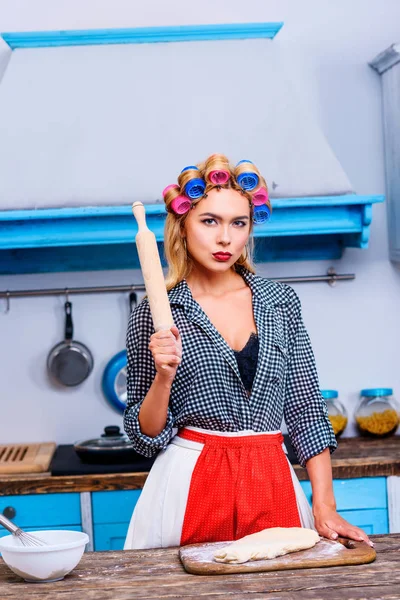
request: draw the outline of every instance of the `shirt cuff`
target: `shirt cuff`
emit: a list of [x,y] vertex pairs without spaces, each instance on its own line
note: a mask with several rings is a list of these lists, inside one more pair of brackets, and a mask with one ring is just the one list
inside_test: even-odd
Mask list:
[[136,452],[146,457],[151,457],[161,450],[166,448],[173,434],[173,416],[168,408],[167,421],[165,427],[156,437],[149,437],[141,431],[138,417],[141,405],[140,403],[126,409],[124,415],[124,428],[133,445]]
[[324,418],[309,424],[303,429],[299,429],[292,433],[291,440],[293,446],[295,450],[301,466],[305,467],[308,460],[324,451],[329,446],[331,455],[338,446],[330,421]]

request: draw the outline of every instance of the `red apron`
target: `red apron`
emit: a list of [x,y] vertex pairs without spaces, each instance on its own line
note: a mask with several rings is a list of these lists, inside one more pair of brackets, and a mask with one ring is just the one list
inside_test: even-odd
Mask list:
[[229,436],[213,435],[190,430],[184,428],[178,432],[178,437],[205,444],[194,468],[191,480],[180,542],[181,545],[206,542],[232,541],[267,528],[276,527],[301,527],[295,494],[288,462],[282,447],[283,437],[281,433],[244,436]]

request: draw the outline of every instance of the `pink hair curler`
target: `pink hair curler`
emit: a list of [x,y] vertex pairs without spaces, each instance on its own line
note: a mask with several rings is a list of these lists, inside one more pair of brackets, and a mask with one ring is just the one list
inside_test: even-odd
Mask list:
[[171,205],[172,210],[177,214],[179,215],[184,214],[190,210],[192,204],[191,201],[188,197],[180,195],[172,200]]
[[176,184],[170,184],[163,190],[162,195],[165,198],[166,195],[169,190],[173,188],[178,188],[180,187]]
[[229,172],[225,170],[214,170],[209,173],[209,178],[212,183],[216,185],[222,185],[226,184],[229,180],[230,176]]
[[268,200],[268,193],[265,187],[261,187],[254,193],[252,197],[252,201],[255,206],[259,206],[266,203]]

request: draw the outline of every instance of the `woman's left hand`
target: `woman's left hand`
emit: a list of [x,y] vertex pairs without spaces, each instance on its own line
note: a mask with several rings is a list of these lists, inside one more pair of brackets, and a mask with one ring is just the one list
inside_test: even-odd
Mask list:
[[337,539],[339,536],[357,541],[364,541],[371,546],[374,546],[373,542],[368,538],[366,533],[361,529],[349,523],[337,513],[335,509],[325,506],[317,509],[313,509],[315,524],[315,526],[319,534],[324,537],[330,539]]

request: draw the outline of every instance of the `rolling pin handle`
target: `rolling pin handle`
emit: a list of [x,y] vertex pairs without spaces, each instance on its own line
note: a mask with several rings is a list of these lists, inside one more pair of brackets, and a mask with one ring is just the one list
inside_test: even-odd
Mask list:
[[138,230],[141,231],[148,230],[147,224],[146,223],[145,210],[144,206],[142,202],[137,201],[132,204],[132,211],[135,218],[138,224]]

